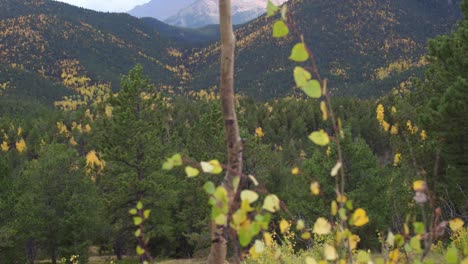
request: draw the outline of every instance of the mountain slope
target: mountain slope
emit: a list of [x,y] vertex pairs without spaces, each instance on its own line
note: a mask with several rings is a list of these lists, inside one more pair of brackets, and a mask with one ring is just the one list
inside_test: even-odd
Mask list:
[[[172,16],[165,20],[166,23],[177,26],[183,27],[196,28],[212,24],[219,24],[219,19],[218,0],[198,0],[186,8],[179,11],[176,15]],[[267,0],[237,0],[232,2],[232,6],[233,24],[241,24],[258,17],[265,12]],[[283,3],[288,0],[272,0],[277,4]]]
[[[330,79],[331,87],[339,89],[341,94],[364,96],[375,95],[388,90],[402,79],[396,79],[386,86],[380,86],[380,72],[392,71],[391,65],[421,65],[420,60],[425,51],[427,39],[443,33],[448,33],[460,16],[458,1],[450,2],[443,0],[367,0],[347,1],[345,5],[341,0],[291,0],[288,5],[294,19],[316,57],[322,75]],[[288,59],[290,50],[299,38],[291,36],[281,40],[276,40],[271,37],[271,28],[275,18],[262,17],[243,26],[236,31],[236,65],[235,72],[237,90],[261,99],[282,96],[290,92],[293,86],[292,71],[293,64]],[[189,57],[190,67],[194,72],[194,82],[191,86],[197,89],[205,89],[217,84],[219,48],[219,42],[195,52]],[[397,76],[390,74],[384,81]]]
[[127,12],[131,15],[139,18],[146,17],[150,17],[155,18],[159,20],[164,20],[173,15],[177,14],[177,12],[193,3],[196,0],[173,0],[169,2],[166,0],[153,0],[145,4],[137,6],[131,10]]
[[179,84],[186,74],[183,68],[179,68],[180,52],[173,48],[174,44],[170,41],[162,37],[153,29],[138,19],[126,14],[120,14],[100,13],[49,0],[8,0],[0,2],[0,63],[39,73],[44,76],[59,80],[63,71],[71,67],[76,70],[78,75],[86,75],[94,81],[110,81],[114,87],[119,88],[120,76],[125,73],[137,63],[141,63],[144,67],[146,72],[156,84],[167,85]]

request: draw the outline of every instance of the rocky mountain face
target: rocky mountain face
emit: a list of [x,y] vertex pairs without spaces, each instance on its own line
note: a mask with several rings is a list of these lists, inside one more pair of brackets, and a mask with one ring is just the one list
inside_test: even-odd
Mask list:
[[162,21],[168,18],[177,14],[182,9],[187,7],[195,2],[197,0],[175,0],[171,1],[163,0],[153,0],[143,5],[139,5],[127,12],[131,15],[139,18],[146,17],[150,17],[155,18]]

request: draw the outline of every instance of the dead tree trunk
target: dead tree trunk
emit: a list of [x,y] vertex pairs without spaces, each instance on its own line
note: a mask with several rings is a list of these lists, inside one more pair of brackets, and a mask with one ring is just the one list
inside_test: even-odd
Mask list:
[[[234,83],[234,64],[235,38],[232,25],[231,4],[231,0],[219,0],[220,21],[221,43],[221,68],[220,95],[225,131],[227,147],[227,168],[223,184],[227,191],[229,200],[229,207],[233,206],[235,198],[235,191],[233,185],[233,181],[236,176],[240,176],[242,171],[242,142],[239,134],[239,130],[235,108]],[[211,237],[212,241],[211,250],[208,260],[208,264],[224,264],[227,253],[228,236],[227,227],[222,226],[218,226],[212,223],[211,232]]]

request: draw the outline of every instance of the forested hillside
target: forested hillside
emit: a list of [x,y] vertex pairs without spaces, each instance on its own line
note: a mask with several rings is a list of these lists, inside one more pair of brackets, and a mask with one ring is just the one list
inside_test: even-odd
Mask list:
[[[298,28],[307,40],[315,40],[311,49],[318,54],[317,61],[324,75],[329,76],[331,87],[340,90],[338,94],[342,94],[364,97],[383,94],[407,78],[425,63],[423,57],[426,52],[426,43],[428,38],[451,31],[456,20],[460,18],[457,2],[406,0],[399,1],[379,0],[342,2],[337,0],[325,1],[315,1],[293,0],[288,5],[292,19],[298,22]],[[236,30],[237,43],[236,70],[238,90],[256,98],[270,98],[286,95],[293,86],[293,80],[288,76],[292,69],[284,59],[288,55],[288,50],[280,47],[290,46],[294,39],[288,38],[277,42],[273,42],[269,30],[272,26],[273,18],[262,17]],[[192,54],[189,59],[190,67],[194,73],[193,87],[198,88],[209,87],[215,84],[218,66],[219,43],[216,43]]]

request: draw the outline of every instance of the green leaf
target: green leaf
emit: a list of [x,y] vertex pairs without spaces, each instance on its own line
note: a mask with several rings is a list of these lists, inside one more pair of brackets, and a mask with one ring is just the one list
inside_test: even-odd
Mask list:
[[136,237],[140,237],[141,233],[141,229],[137,229],[134,234],[135,236]]
[[425,226],[423,222],[414,222],[413,225],[415,233],[421,235],[425,233]]
[[139,210],[143,209],[143,203],[140,201],[139,201],[136,206],[137,209]]
[[322,95],[320,83],[316,80],[309,80],[305,85],[301,86],[301,88],[307,96],[311,97],[312,98],[320,98]]
[[187,166],[185,169],[185,170],[187,177],[191,178],[195,177],[199,175],[199,170],[190,166]]
[[294,61],[297,62],[304,62],[308,60],[309,56],[308,52],[304,43],[297,43],[293,48],[290,56],[289,59]]
[[288,35],[289,34],[289,30],[287,26],[284,21],[279,20],[277,21],[276,21],[273,27],[273,37],[278,38],[284,37]]
[[224,214],[220,214],[214,219],[216,224],[216,225],[225,226],[227,223],[227,216]]
[[174,166],[173,162],[171,161],[173,160],[167,160],[167,161],[163,163],[162,168],[164,170],[172,170]]
[[140,217],[136,216],[137,217],[133,217],[133,221],[135,226],[139,226],[143,221],[144,220]]
[[324,130],[320,130],[315,132],[314,132],[309,135],[309,139],[316,144],[321,146],[325,146],[329,144],[330,140],[328,135]]
[[180,154],[174,154],[171,158],[172,162],[174,166],[181,166],[183,164],[182,157]]
[[454,246],[453,245],[449,247],[445,256],[445,259],[448,264],[455,264],[459,262],[459,254],[458,249]]
[[278,6],[274,5],[270,0],[268,0],[267,5],[267,17],[273,16],[278,10],[279,9]]
[[397,234],[396,236],[395,234],[395,240],[396,246],[401,247],[404,245],[404,241],[405,241],[403,236],[401,234]]
[[137,210],[138,209],[133,208],[129,210],[129,214],[132,215],[136,215],[138,213]]
[[413,249],[416,253],[420,253],[421,251],[421,243],[420,238],[417,234],[417,236],[412,237],[410,241],[410,245],[411,249]]
[[138,245],[136,249],[136,253],[141,256],[141,255],[145,254],[145,250]]
[[203,188],[205,191],[206,192],[210,195],[212,195],[215,191],[215,186],[213,182],[209,181],[204,184]]
[[338,213],[340,217],[340,219],[345,220],[347,219],[346,209],[344,208],[340,208],[338,212]]
[[307,83],[312,77],[310,73],[308,71],[301,67],[298,66],[294,68],[294,74],[293,72],[295,82],[297,87],[301,87],[307,84]]
[[144,214],[144,219],[148,219],[151,213],[151,210],[148,209],[144,211],[143,216]]
[[370,254],[365,251],[361,250],[359,250],[357,256],[357,262],[360,263],[367,263],[371,260],[369,255]]

